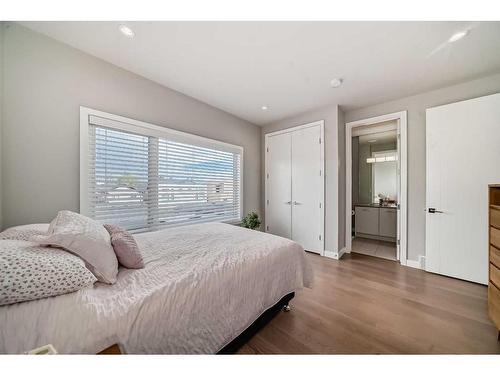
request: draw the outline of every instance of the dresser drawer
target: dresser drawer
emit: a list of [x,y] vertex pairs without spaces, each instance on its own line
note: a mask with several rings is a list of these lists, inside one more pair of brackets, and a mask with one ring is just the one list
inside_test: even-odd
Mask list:
[[500,250],[490,245],[489,261],[494,264],[497,268],[500,268]]
[[496,228],[490,226],[490,243],[499,249],[500,249],[500,230]]
[[490,225],[500,229],[500,210],[496,209],[490,208]]
[[500,287],[500,269],[490,263],[489,266],[489,276],[490,280],[495,286]]
[[494,284],[489,283],[488,290],[488,306],[489,314],[490,318],[494,321],[495,325],[500,328],[500,290],[493,285]]

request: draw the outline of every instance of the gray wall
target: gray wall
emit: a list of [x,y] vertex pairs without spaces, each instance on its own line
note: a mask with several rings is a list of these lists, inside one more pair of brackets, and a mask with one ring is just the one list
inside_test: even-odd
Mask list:
[[365,162],[367,158],[371,157],[371,151],[370,144],[364,144],[359,144],[358,153],[358,164],[357,168],[358,174],[358,186],[356,187],[358,191],[358,199],[356,202],[353,198],[353,203],[373,203],[372,194],[371,178],[372,176],[372,165]]
[[4,99],[4,115],[2,144],[3,180],[3,227],[25,223],[50,221],[60,209],[79,210],[79,106],[81,105],[215,139],[244,146],[244,213],[253,210],[260,211],[261,171],[260,128],[227,113],[124,70],[42,35],[33,32],[16,24],[11,24],[4,34],[4,92],[8,94]]
[[359,159],[360,161],[360,148],[359,137],[352,137],[351,155],[352,159],[352,171],[351,169],[352,177],[351,189],[352,205],[352,210],[355,204],[361,202],[359,197],[359,193],[360,189],[359,180],[360,175],[359,170],[360,165]]
[[[338,136],[339,138],[338,125],[339,117],[337,105],[334,105],[307,112],[262,127],[261,136],[262,170],[265,171],[265,134],[276,131],[320,120],[325,120],[325,178],[326,182],[325,191],[325,250],[332,252],[337,252],[338,248],[338,219],[339,213],[337,205],[337,200],[339,191],[338,186]],[[265,207],[265,181],[262,179],[262,207]]]
[[404,110],[408,110],[408,259],[417,260],[420,254],[425,254],[425,185],[426,181],[425,158],[426,147],[425,138],[426,131],[425,116],[425,110],[428,108],[500,92],[500,74],[479,79],[441,89],[372,106],[345,112],[345,121],[348,122]]

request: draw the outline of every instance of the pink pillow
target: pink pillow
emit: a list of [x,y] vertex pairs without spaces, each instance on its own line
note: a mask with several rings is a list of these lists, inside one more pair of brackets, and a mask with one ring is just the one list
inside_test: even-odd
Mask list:
[[32,236],[30,240],[44,246],[49,246],[62,248],[84,260],[87,267],[95,276],[98,280],[105,283],[112,284],[116,281],[118,270],[118,261],[111,245],[110,236],[106,229],[99,223],[92,219],[74,212],[63,210],[58,213],[56,217],[50,224],[47,234]]
[[144,268],[144,262],[136,241],[130,233],[118,226],[109,224],[105,224],[104,226],[111,236],[111,242],[117,258],[120,264],[125,267],[131,269],[137,269]]

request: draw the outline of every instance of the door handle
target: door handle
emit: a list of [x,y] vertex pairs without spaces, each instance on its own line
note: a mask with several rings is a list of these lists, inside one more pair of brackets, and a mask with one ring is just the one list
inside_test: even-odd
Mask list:
[[444,212],[431,207],[432,208],[428,208],[428,212],[431,213],[444,213]]
[[302,203],[295,201],[292,203],[295,205],[299,205]]
[[291,205],[292,201],[289,201],[285,202],[286,203],[284,204]]

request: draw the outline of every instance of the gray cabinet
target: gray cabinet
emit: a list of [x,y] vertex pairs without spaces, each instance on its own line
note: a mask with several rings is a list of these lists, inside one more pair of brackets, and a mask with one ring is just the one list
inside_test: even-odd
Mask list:
[[375,207],[363,206],[355,206],[355,235],[361,237],[386,240],[395,241],[397,236],[397,210],[393,208]]
[[373,235],[378,235],[379,231],[379,208],[357,206],[355,209],[355,225],[356,233],[366,234]]
[[397,235],[397,210],[389,208],[379,208],[379,235],[384,237],[388,237],[395,238]]

